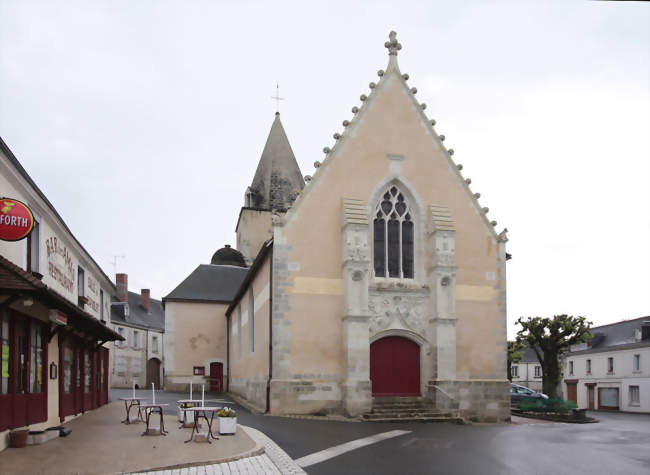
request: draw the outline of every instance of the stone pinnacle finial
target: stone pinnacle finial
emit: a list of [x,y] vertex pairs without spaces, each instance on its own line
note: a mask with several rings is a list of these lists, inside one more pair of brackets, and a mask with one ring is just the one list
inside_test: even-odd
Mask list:
[[386,42],[384,46],[389,50],[389,55],[392,56],[396,56],[398,51],[401,50],[402,46],[397,40],[396,37],[396,33],[395,31],[391,31],[389,35],[389,41]]

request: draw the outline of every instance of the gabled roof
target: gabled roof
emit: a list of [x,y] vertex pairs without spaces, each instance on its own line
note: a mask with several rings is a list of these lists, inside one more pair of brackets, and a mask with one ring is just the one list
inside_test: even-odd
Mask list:
[[308,186],[300,193],[287,213],[280,218],[281,222],[289,222],[294,214],[297,214],[301,204],[307,197],[327,170],[330,164],[337,159],[345,148],[348,139],[355,135],[357,128],[362,125],[367,114],[371,114],[373,109],[372,105],[392,81],[398,81],[409,99],[415,107],[420,118],[422,125],[429,133],[469,197],[487,229],[494,239],[503,242],[507,241],[506,230],[497,235],[495,229],[496,221],[490,221],[486,215],[488,209],[481,207],[478,201],[480,193],[473,193],[469,186],[471,180],[467,180],[461,175],[462,165],[456,165],[452,158],[454,151],[445,147],[443,143],[444,136],[438,134],[434,129],[435,121],[428,119],[425,113],[426,105],[418,102],[415,97],[417,90],[408,86],[407,82],[409,78],[408,74],[401,74],[397,60],[397,52],[401,49],[401,45],[396,39],[396,34],[393,30],[389,36],[390,41],[386,42],[384,46],[389,50],[389,61],[386,71],[377,71],[380,78],[378,83],[370,83],[371,91],[367,97],[364,93],[359,97],[362,102],[361,107],[353,107],[352,111],[354,115],[350,120],[344,120],[343,125],[345,129],[342,134],[334,134],[336,142],[332,148],[326,147],[322,150],[326,155],[324,160],[315,164],[317,168]]
[[645,324],[650,326],[650,316],[645,316],[634,319],[622,321],[606,325],[591,328],[590,331],[593,337],[591,346],[587,349],[579,351],[570,351],[571,355],[580,354],[595,353],[614,350],[650,346],[650,340],[637,340],[637,331],[641,332],[641,327]]
[[247,267],[224,265],[201,264],[182,282],[171,292],[163,298],[163,303],[169,301],[177,301],[223,303],[230,303],[233,299],[248,271]]
[[535,352],[532,347],[527,347],[524,352],[522,357],[520,361],[520,363],[536,363],[539,361]]
[[[161,300],[150,299],[150,308],[148,313],[141,303],[141,295],[134,292],[128,291],[129,316],[125,318],[124,314],[123,305],[111,305],[111,322],[119,324],[132,325],[164,331],[165,327],[165,317]],[[119,301],[116,296],[111,296],[111,303],[115,303]]]
[[304,188],[305,183],[281,122],[279,112],[277,112],[274,120],[250,188],[250,200],[247,200],[246,206],[260,209],[284,211],[290,207],[297,193]]

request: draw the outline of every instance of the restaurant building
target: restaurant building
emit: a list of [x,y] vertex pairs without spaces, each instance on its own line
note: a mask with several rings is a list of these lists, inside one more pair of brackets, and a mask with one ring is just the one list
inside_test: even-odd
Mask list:
[[108,402],[109,351],[107,342],[123,339],[107,325],[110,309],[110,296],[115,293],[115,286],[72,233],[54,207],[34,182],[0,137],[0,213],[3,217],[0,231],[0,451],[8,446],[10,430],[25,429],[36,431],[60,425],[79,415]]

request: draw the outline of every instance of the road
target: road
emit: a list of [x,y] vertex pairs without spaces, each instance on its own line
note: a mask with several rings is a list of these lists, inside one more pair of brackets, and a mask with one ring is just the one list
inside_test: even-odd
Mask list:
[[[490,474],[573,474],[605,475],[622,474],[629,475],[650,473],[650,415],[641,415],[610,413],[589,413],[602,421],[596,424],[529,423],[524,419],[521,424],[473,424],[467,425],[445,424],[348,422],[301,419],[256,415],[234,404],[238,414],[238,422],[258,429],[271,438],[293,458],[297,459],[347,442],[400,429],[407,433],[341,454],[304,468],[308,473],[317,475],[334,474],[441,474],[445,475]],[[172,403],[179,399],[186,398],[187,394],[157,392],[156,400]],[[111,400],[130,394],[131,390],[111,390]],[[146,396],[148,391],[142,390],[136,393]],[[170,406],[169,413],[175,413],[175,406]]]

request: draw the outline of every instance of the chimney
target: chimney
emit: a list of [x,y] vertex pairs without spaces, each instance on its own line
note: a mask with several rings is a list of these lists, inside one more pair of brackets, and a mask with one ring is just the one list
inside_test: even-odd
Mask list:
[[128,275],[124,273],[116,274],[117,298],[119,302],[128,302]]
[[150,289],[141,289],[141,305],[142,305],[148,314],[150,311]]

